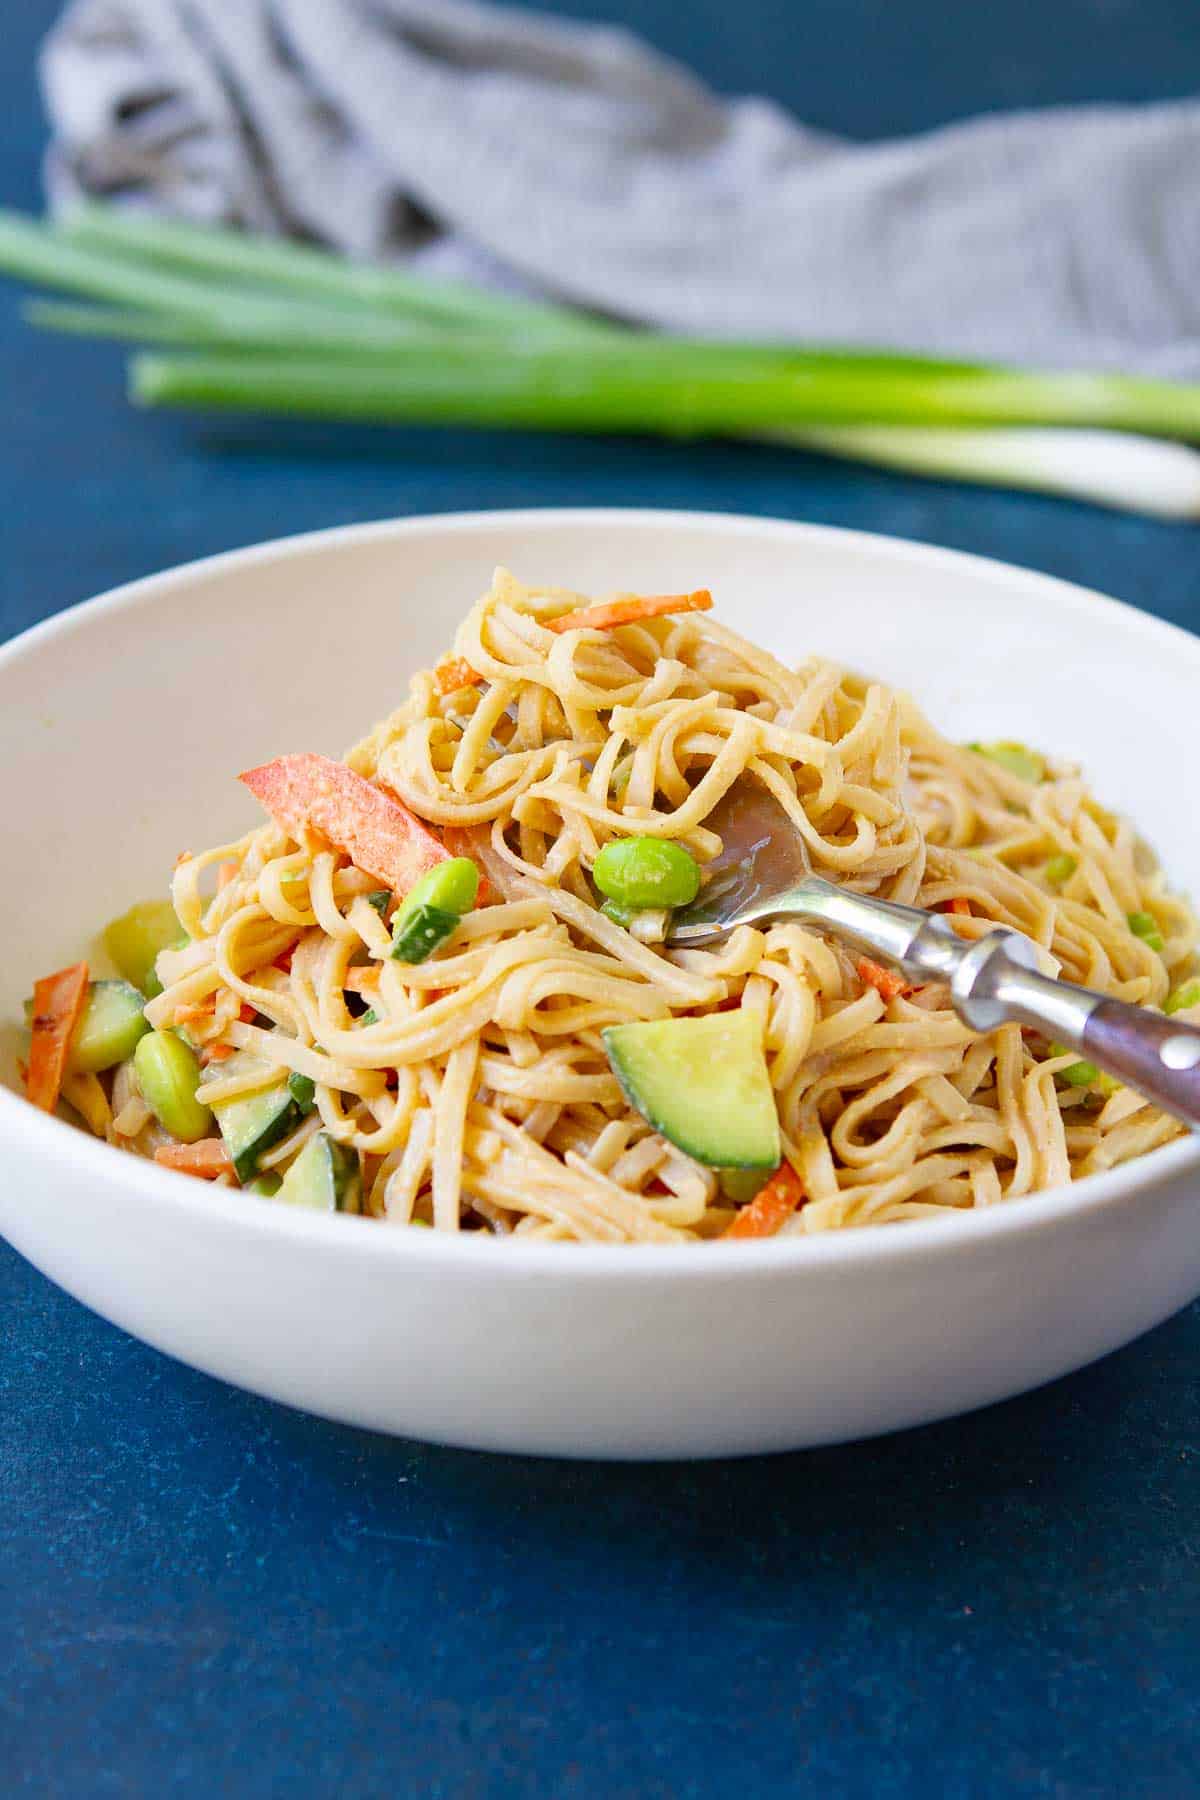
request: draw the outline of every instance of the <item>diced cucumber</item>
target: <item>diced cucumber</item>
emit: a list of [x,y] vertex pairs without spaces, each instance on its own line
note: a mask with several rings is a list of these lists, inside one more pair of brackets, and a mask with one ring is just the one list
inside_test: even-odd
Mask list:
[[162,991],[153,970],[160,951],[179,943],[182,928],[170,900],[155,900],[136,904],[105,928],[104,939],[106,947],[121,975],[146,997],[151,998]]
[[367,903],[382,917],[385,915],[392,898],[391,890],[381,889],[366,894]]
[[246,1191],[265,1198],[274,1198],[279,1192],[282,1185],[282,1178],[274,1169],[261,1174],[248,1184]]
[[357,1151],[338,1143],[325,1132],[318,1132],[305,1146],[287,1172],[277,1198],[281,1202],[313,1210],[332,1212],[359,1213],[361,1206],[361,1173]]
[[634,1023],[607,1028],[602,1034],[610,1063],[627,1099],[655,1129],[686,1154],[707,1165],[723,1169],[775,1169],[782,1156],[775,1101],[766,1066],[760,1026],[751,1014],[739,1010],[698,1017]]
[[287,1086],[290,1093],[300,1110],[302,1116],[306,1116],[314,1110],[316,1104],[315,1097],[315,1084],[311,1078],[294,1071],[288,1074]]
[[432,905],[420,905],[405,916],[396,928],[393,940],[392,957],[412,965],[423,961],[443,942],[449,938],[460,922],[459,915]]
[[[217,1104],[213,1109],[223,1140],[232,1158],[239,1181],[245,1183],[257,1173],[259,1158],[298,1125],[303,1114],[282,1073],[276,1083],[240,1098]],[[222,1071],[222,1077],[239,1073],[237,1060],[231,1059]],[[253,1063],[262,1066],[256,1057]]]
[[102,980],[90,983],[84,1011],[70,1048],[68,1069],[78,1073],[97,1073],[110,1069],[132,1056],[137,1044],[150,1028],[144,1016],[144,997],[125,980]]

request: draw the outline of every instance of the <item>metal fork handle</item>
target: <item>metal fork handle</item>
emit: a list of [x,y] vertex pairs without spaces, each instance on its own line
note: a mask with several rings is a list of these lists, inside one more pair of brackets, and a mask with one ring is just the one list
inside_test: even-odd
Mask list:
[[1083,1055],[1195,1129],[1200,1129],[1200,1031],[1185,1023],[1039,973],[1037,948],[1023,935],[1000,927],[971,942],[960,939],[945,917],[892,902],[862,896],[812,875],[763,905],[740,913],[738,922],[761,924],[793,917],[820,924],[857,947],[899,964],[909,975],[948,981],[955,1011],[971,1029],[984,1033],[1011,1021],[1030,1026]]

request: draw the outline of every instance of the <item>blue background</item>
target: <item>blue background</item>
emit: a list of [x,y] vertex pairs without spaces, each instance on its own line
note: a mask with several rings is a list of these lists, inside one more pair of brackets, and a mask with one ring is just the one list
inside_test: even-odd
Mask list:
[[[970,1418],[871,1444],[736,1464],[633,1468],[567,1465],[448,1452],[332,1427],[242,1395],[169,1362],[85,1312],[0,1245],[0,1789],[39,1795],[727,1796],[1197,1795],[1200,1308],[1077,1377]],[[273,428],[134,415],[124,406],[115,352],[27,334],[10,293],[0,296],[0,638],[111,584],[218,549],[284,533],[395,513],[534,504],[699,505],[832,522],[961,546],[1095,584],[1181,624],[1198,625],[1196,532],[1043,500],[910,482],[751,447]],[[824,127],[872,137],[1013,105],[1180,95],[1200,87],[1200,19],[1193,0],[796,0],[578,0],[558,11],[624,20],[689,59],[720,88],[765,90]],[[43,131],[32,75],[35,42],[54,11],[44,0],[12,0],[0,52],[0,201],[35,207]]]

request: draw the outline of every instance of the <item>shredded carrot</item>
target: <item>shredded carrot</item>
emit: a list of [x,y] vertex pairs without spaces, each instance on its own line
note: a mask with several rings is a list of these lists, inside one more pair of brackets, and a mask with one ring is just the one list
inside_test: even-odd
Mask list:
[[478,685],[483,679],[463,658],[454,658],[440,665],[434,672],[439,692],[444,696],[467,687]]
[[876,989],[886,1002],[912,991],[909,983],[899,974],[889,970],[867,958],[859,958],[856,966],[858,975],[863,982]]
[[557,633],[578,629],[604,630],[665,615],[709,610],[713,603],[710,591],[705,588],[688,593],[649,596],[627,595],[613,601],[566,613],[546,621],[548,628]]
[[59,1100],[71,1043],[82,1014],[88,993],[89,974],[87,962],[80,962],[37,981],[34,986],[31,1049],[25,1084],[28,1100],[46,1112],[53,1112]]
[[790,1164],[785,1161],[752,1200],[740,1210],[722,1235],[727,1238],[759,1239],[776,1235],[786,1221],[804,1201],[805,1195],[802,1183]]
[[235,1053],[233,1046],[220,1042],[208,1046],[201,1052],[199,1060],[202,1067],[207,1066],[212,1063],[221,1063],[232,1057]]
[[295,949],[295,946],[291,946],[275,958],[272,966],[286,973],[290,972]]
[[247,1024],[253,1023],[257,1016],[257,1012],[255,1008],[247,1002],[243,1002],[240,1007],[238,1016],[240,1022]]
[[368,996],[375,994],[378,988],[382,967],[378,964],[368,964],[363,966],[348,968],[342,984],[345,989],[358,994]]
[[239,864],[233,860],[226,860],[218,865],[217,876],[217,889],[219,893],[237,878],[239,871]]
[[208,1138],[192,1144],[168,1144],[156,1149],[155,1161],[162,1166],[205,1179],[214,1179],[235,1173],[233,1161],[223,1142],[218,1138]]
[[185,1003],[176,1006],[173,1013],[173,1024],[178,1027],[201,1023],[213,1016],[215,1009],[215,994],[202,1001],[194,1003]]
[[973,916],[970,902],[965,898],[960,896],[940,904],[937,910],[947,914],[968,917]]
[[[710,590],[702,589],[686,593],[646,596],[626,595],[614,601],[572,611],[545,621],[547,628],[556,633],[577,629],[605,630],[656,617],[711,609],[713,602]],[[451,658],[433,671],[439,692],[443,696],[481,683],[484,678],[463,658]]]

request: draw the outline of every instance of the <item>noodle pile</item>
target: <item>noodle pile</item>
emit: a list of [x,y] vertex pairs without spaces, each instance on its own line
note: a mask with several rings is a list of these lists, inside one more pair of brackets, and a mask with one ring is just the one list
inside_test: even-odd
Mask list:
[[[980,1207],[1103,1170],[1165,1142],[1183,1129],[1126,1088],[1064,1085],[1062,1072],[1077,1062],[1014,1024],[978,1037],[956,1019],[943,986],[931,984],[888,1001],[857,974],[855,954],[798,922],[738,929],[718,948],[668,951],[640,941],[601,913],[588,871],[604,843],[629,834],[676,839],[703,865],[721,846],[704,821],[735,778],[747,773],[771,791],[805,839],[815,870],[858,891],[930,908],[969,903],[956,928],[973,937],[997,923],[1019,928],[1054,957],[1067,978],[1126,1000],[1159,1007],[1192,961],[1196,927],[1129,826],[1096,805],[1076,770],[1059,766],[1037,784],[939,736],[907,697],[819,660],[793,671],[708,616],[661,617],[608,630],[550,631],[543,621],[580,602],[559,590],[525,588],[503,570],[458,630],[453,652],[483,680],[444,695],[433,672],[415,675],[408,700],[348,755],[352,769],[383,784],[484,871],[488,892],[443,950],[416,966],[392,960],[388,927],[364,896],[379,884],[315,839],[297,845],[274,823],[178,864],[173,903],[193,942],[158,959],[164,990],[146,1009],[157,1028],[185,1022],[194,1044],[227,1044],[314,1080],[318,1109],[262,1160],[277,1170],[319,1129],[361,1153],[365,1210],[388,1222],[591,1242],[663,1242],[720,1235],[735,1215],[714,1173],[670,1146],[623,1099],[599,1035],[606,1025],[742,1007],[760,1018],[786,1154],[808,1197],[783,1232],[817,1232]],[[125,1067],[112,1095],[137,1132],[109,1139],[150,1154],[161,1138],[138,1109]],[[198,1097],[211,1105],[246,1089],[211,1061]],[[1151,913],[1164,940],[1161,953],[1128,928],[1129,914]],[[1049,858],[1074,858],[1074,872],[1057,888],[1043,872]],[[212,871],[229,861],[237,867],[213,896]]]

